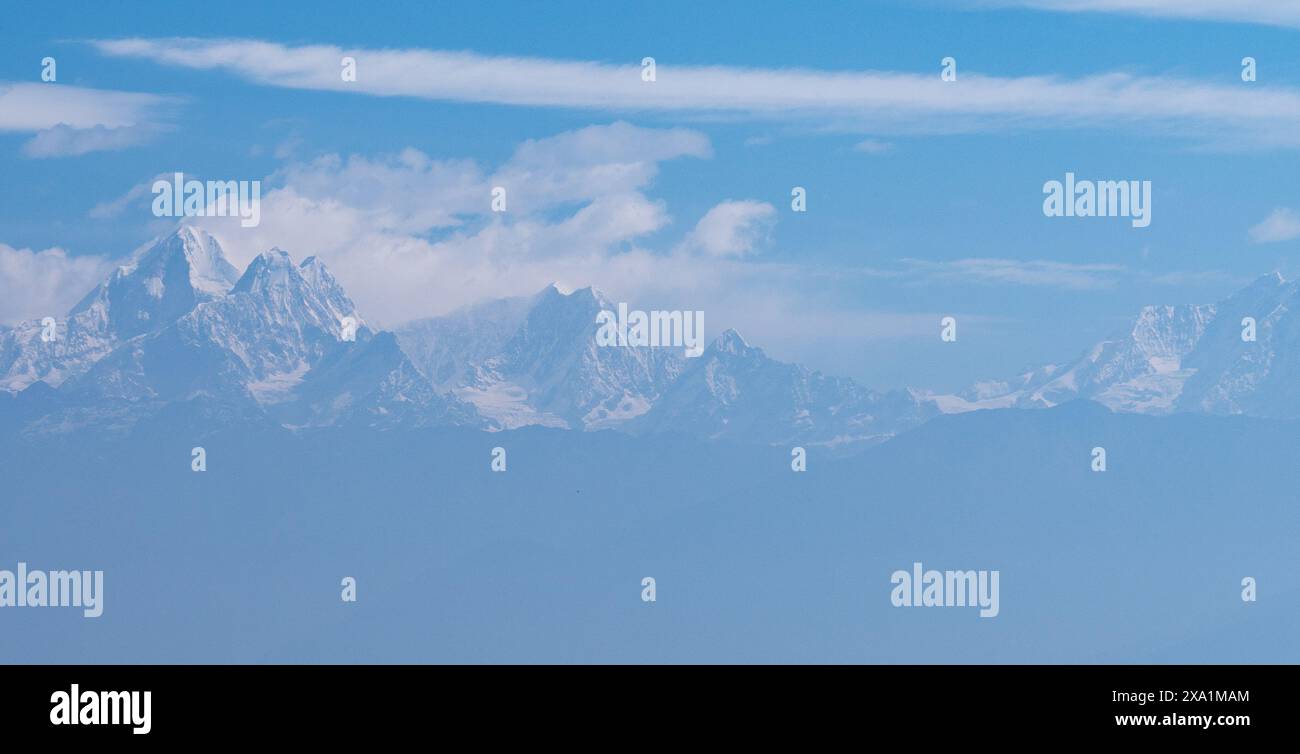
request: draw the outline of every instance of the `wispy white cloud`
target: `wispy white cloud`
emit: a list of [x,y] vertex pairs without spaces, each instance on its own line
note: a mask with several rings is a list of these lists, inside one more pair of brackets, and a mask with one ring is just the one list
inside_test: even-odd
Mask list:
[[159,180],[170,181],[174,178],[172,173],[160,173],[147,181],[133,186],[129,190],[114,198],[97,203],[88,213],[88,217],[95,219],[111,219],[119,216],[133,206],[147,204],[152,198],[151,190],[154,182]]
[[984,0],[983,5],[1021,6],[1054,11],[1079,12],[1107,12],[1170,18],[1238,22],[1300,28],[1300,4],[1293,0]]
[[0,131],[38,131],[61,125],[79,129],[96,127],[115,128],[135,126],[147,121],[150,113],[167,102],[165,98],[150,94],[95,89],[51,83],[12,83],[0,82]]
[[729,200],[720,203],[709,210],[699,221],[683,242],[683,249],[690,251],[699,251],[710,256],[729,257],[742,257],[754,250],[756,246],[767,239],[776,220],[776,209],[769,203],[752,200]]
[[902,259],[911,274],[931,280],[937,279],[986,284],[1010,284],[1024,286],[1041,286],[1077,290],[1091,290],[1113,287],[1126,269],[1123,265],[1103,264],[1076,264],[1042,260],[1021,260],[990,258],[966,258],[949,261],[935,261],[915,259]]
[[22,151],[27,157],[37,158],[70,157],[100,151],[115,151],[142,144],[150,140],[156,131],[153,127],[138,126],[111,128],[102,126],[80,129],[60,125],[39,132],[22,146]]
[[[284,247],[300,259],[313,253],[326,261],[372,324],[390,326],[409,319],[440,314],[482,299],[533,294],[553,280],[570,289],[591,285],[621,299],[654,308],[706,309],[717,327],[734,326],[763,339],[807,338],[810,326],[833,333],[827,323],[854,323],[858,339],[896,338],[933,327],[933,315],[874,311],[826,300],[823,271],[811,265],[764,261],[751,252],[763,241],[778,212],[770,204],[748,200],[723,200],[652,249],[646,238],[676,225],[665,203],[646,195],[663,161],[710,156],[709,139],[693,130],[642,128],[616,122],[525,142],[495,170],[468,160],[438,161],[412,148],[384,157],[328,156],[288,166],[272,178],[276,186],[263,196],[261,225],[246,229],[230,218],[202,218],[239,267],[270,246]],[[490,188],[509,186],[507,212],[490,211]]]
[[1242,287],[1250,282],[1250,277],[1223,270],[1179,270],[1171,272],[1150,275],[1149,280],[1155,284],[1182,288],[1208,286],[1216,286],[1223,290],[1229,290]]
[[0,290],[6,293],[0,297],[0,323],[11,324],[24,319],[43,316],[60,317],[88,291],[101,281],[114,266],[103,257],[90,255],[70,256],[63,249],[55,247],[39,251],[13,247],[0,242]]
[[150,94],[95,89],[51,83],[0,83],[0,131],[36,133],[34,137],[24,144],[23,151],[29,157],[56,157],[81,155],[89,152],[118,150],[145,142],[164,126],[160,118],[163,109],[174,100]]
[[[664,160],[709,157],[712,148],[703,133],[680,129],[646,129],[619,122],[524,142],[494,171],[471,160],[436,160],[414,148],[379,157],[329,155],[285,167],[267,182],[275,187],[263,194],[260,226],[245,229],[226,218],[205,218],[201,222],[215,233],[239,266],[273,245],[300,255],[319,254],[343,281],[370,319],[391,323],[439,313],[484,298],[532,293],[555,279],[575,286],[592,284],[642,290],[647,280],[687,275],[690,265],[638,247],[638,240],[672,222],[664,203],[645,194]],[[491,212],[492,188],[499,186],[507,189],[507,212]],[[703,254],[681,255],[683,260],[702,258]]]
[[713,155],[709,138],[698,131],[679,128],[657,129],[639,128],[623,121],[612,124],[583,128],[543,139],[527,141],[520,145],[507,163],[493,175],[491,183],[508,189],[510,209],[529,211],[546,206],[619,194],[649,185],[657,175],[659,163],[682,157],[706,159]]
[[[967,258],[944,261],[904,259],[877,266],[847,269],[781,261],[752,253],[764,243],[780,212],[761,201],[721,199],[700,217],[677,224],[665,202],[647,195],[662,162],[711,155],[708,138],[689,130],[641,128],[620,122],[527,141],[494,170],[471,160],[435,160],[414,148],[380,157],[330,155],[288,166],[273,176],[263,197],[261,225],[244,229],[232,218],[204,218],[199,221],[216,234],[238,266],[273,245],[299,256],[320,255],[343,282],[369,321],[383,326],[439,314],[482,299],[531,294],[554,280],[570,288],[592,285],[620,298],[660,308],[708,308],[714,320],[763,337],[792,337],[809,322],[860,322],[864,338],[890,338],[933,327],[932,317],[911,312],[871,311],[847,299],[831,301],[826,292],[854,288],[859,278],[905,285],[984,285],[1082,291],[1107,289],[1145,274],[1116,264],[1077,264],[1039,259]],[[491,188],[508,186],[508,211],[491,212]]]
[[1127,282],[1144,282],[1158,285],[1183,287],[1215,284],[1230,285],[1245,282],[1242,277],[1223,270],[1176,270],[1160,273],[1107,263],[1070,263],[1039,259],[1028,260],[980,257],[940,261],[905,258],[893,266],[859,269],[854,271],[861,276],[875,278],[893,278],[901,284],[914,285],[949,284],[1033,287],[1055,289],[1063,291],[1092,291],[1110,289]]
[[1249,231],[1250,238],[1256,243],[1282,242],[1300,238],[1300,213],[1295,210],[1286,208],[1279,208],[1273,210],[1264,220],[1252,227]]
[[892,144],[875,139],[867,139],[854,144],[853,151],[866,154],[882,154],[892,149]]
[[[1143,126],[1215,141],[1248,134],[1255,145],[1300,146],[1300,90],[1264,85],[1241,87],[1176,78],[1111,73],[1075,78],[1049,76],[997,77],[962,71],[957,82],[942,82],[938,74],[877,71],[843,72],[715,66],[674,66],[670,60],[658,60],[656,81],[642,81],[640,65],[504,56],[422,49],[394,50],[348,49],[329,45],[291,46],[245,39],[133,38],[91,42],[103,54],[151,60],[165,65],[229,72],[262,85],[450,101],[575,108],[622,112],[667,112],[726,115],[772,120],[813,119],[823,126],[847,130],[949,132],[1001,128],[1105,126]],[[357,59],[357,81],[342,81],[340,61],[345,55]]]

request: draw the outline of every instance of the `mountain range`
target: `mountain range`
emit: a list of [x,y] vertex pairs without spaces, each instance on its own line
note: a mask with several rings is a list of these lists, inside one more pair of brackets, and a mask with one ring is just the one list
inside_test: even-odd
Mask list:
[[[1087,349],[1073,360],[1045,365],[1007,379],[979,383],[956,395],[929,396],[947,413],[983,408],[1045,408],[1076,399],[1090,399],[1119,412],[1158,415],[1186,412],[1278,418],[1300,418],[1300,360],[1291,356],[1300,352],[1300,281],[1287,281],[1276,272],[1265,275],[1218,304],[1147,306],[1140,311],[1128,329]],[[1248,321],[1254,321],[1253,334],[1249,333]]]
[[938,413],[934,406],[904,390],[878,394],[855,383],[771,358],[728,328],[697,357],[687,358],[682,349],[643,347],[602,347],[596,344],[597,313],[617,307],[596,289],[585,288],[565,294],[553,285],[531,297],[495,301],[445,316],[410,323],[397,331],[398,340],[416,365],[436,386],[468,402],[504,429],[531,424],[589,430],[616,428],[634,434],[677,432],[710,439],[757,440],[767,443],[803,443],[832,446],[884,440]]
[[[635,435],[676,433],[704,439],[849,448],[881,442],[939,415],[988,408],[1045,408],[1076,399],[1091,399],[1119,412],[1150,414],[1190,412],[1300,418],[1300,361],[1286,358],[1300,343],[1300,320],[1292,315],[1300,298],[1300,284],[1270,273],[1217,305],[1146,306],[1129,328],[1072,359],[1031,369],[1008,379],[982,382],[954,395],[936,395],[917,390],[873,391],[853,381],[773,359],[728,328],[695,359],[678,347],[599,347],[597,313],[617,306],[593,287],[566,292],[553,284],[531,296],[494,300],[385,331],[369,328],[338,281],[316,256],[296,263],[287,252],[274,248],[255,258],[241,274],[226,258],[217,239],[199,229],[183,225],[120,267],[54,324],[54,339],[40,320],[0,329],[0,422],[35,432],[62,432],[81,427],[124,429],[161,412],[188,412],[208,421],[257,421],[292,429],[329,426],[408,427],[452,426],[498,431],[532,425],[588,431],[612,429]],[[1253,340],[1242,336],[1247,316],[1255,321]]]
[[[57,431],[83,426],[124,428],[173,404],[187,404],[243,418],[264,418],[289,427],[362,424],[372,426],[453,424],[484,425],[472,406],[436,392],[407,359],[391,333],[372,331],[358,316],[352,302],[320,260],[312,256],[296,265],[287,253],[275,248],[256,257],[241,276],[227,261],[216,239],[196,228],[184,227],[145,250],[133,263],[120,267],[57,323],[56,338],[46,343],[40,322],[28,322],[0,333],[0,384],[26,405],[24,413],[38,430]],[[348,317],[356,324],[354,339],[343,339]]]
[[616,306],[594,288],[565,292],[553,284],[532,296],[490,301],[440,317],[411,322],[393,332],[370,329],[336,279],[316,256],[297,263],[284,250],[272,249],[256,257],[241,274],[228,262],[217,239],[199,229],[183,225],[119,268],[57,323],[52,341],[39,320],[0,330],[0,416],[28,431],[59,432],[84,427],[124,430],[161,411],[190,411],[206,420],[254,420],[290,428],[334,426],[452,426],[496,430],[535,425],[581,430],[616,429],[634,434],[684,433],[703,438],[839,446],[882,441],[938,413],[933,404],[905,391],[878,393],[856,383],[772,359],[732,330],[725,331],[698,357],[689,359],[681,348],[598,346],[596,314]]

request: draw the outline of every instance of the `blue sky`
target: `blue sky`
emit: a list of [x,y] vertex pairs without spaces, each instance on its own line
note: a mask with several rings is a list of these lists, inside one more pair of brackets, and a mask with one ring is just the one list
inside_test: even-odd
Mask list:
[[[150,212],[147,187],[156,175],[181,171],[198,178],[263,180],[265,221],[254,233],[213,225],[238,266],[273,242],[300,257],[319,253],[357,300],[363,314],[381,325],[439,313],[476,299],[531,292],[550,280],[597,287],[640,308],[703,308],[710,337],[730,325],[774,355],[882,387],[913,386],[945,390],[1072,355],[1124,324],[1145,303],[1214,302],[1266,271],[1300,274],[1296,161],[1300,135],[1300,12],[1279,1],[1062,0],[986,2],[392,4],[380,12],[350,3],[317,3],[309,13],[278,4],[227,3],[213,10],[144,3],[25,9],[0,28],[0,168],[5,176],[0,223],[0,321],[60,314],[111,267],[168,226]],[[1152,225],[1138,230],[1119,218],[1044,218],[1042,184],[1070,172],[1100,180],[1150,180],[1153,187]],[[486,188],[504,181],[512,194],[506,217],[490,214]],[[339,53],[359,60],[355,86],[337,81]],[[959,342],[940,343],[937,319],[958,316]],[[650,85],[635,78],[644,56],[655,57],[659,79]],[[808,212],[790,211],[791,187],[808,189]],[[940,59],[957,59],[958,81],[940,83]],[[39,81],[45,56],[57,58],[57,83]],[[1240,80],[1244,56],[1258,60],[1258,81]]]

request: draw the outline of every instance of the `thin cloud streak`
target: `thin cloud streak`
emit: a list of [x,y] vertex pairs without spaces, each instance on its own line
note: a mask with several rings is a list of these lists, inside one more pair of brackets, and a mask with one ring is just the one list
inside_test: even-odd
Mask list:
[[[370,50],[323,45],[295,46],[245,39],[135,38],[91,41],[102,54],[200,70],[223,70],[260,85],[461,102],[569,108],[619,112],[668,112],[697,115],[717,114],[771,120],[811,120],[846,130],[860,129],[959,132],[1014,128],[1146,126],[1198,138],[1223,137],[1225,130],[1248,134],[1260,146],[1300,146],[1300,90],[1269,86],[1236,87],[1177,78],[1108,73],[1078,78],[1048,76],[996,77],[961,71],[957,82],[942,82],[938,67],[928,74],[882,71],[832,72],[807,69],[771,69],[716,66],[675,66],[666,60],[657,61],[655,82],[642,81],[640,65],[485,55],[424,49]],[[340,62],[344,56],[356,58],[356,81],[343,81]]]
[[0,82],[0,132],[26,132],[36,134],[23,145],[23,155],[34,158],[66,157],[101,151],[115,151],[145,143],[168,127],[163,121],[163,110],[176,102],[173,98],[151,94],[89,88],[52,83]]
[[1048,11],[1116,13],[1165,18],[1249,23],[1296,28],[1300,28],[1300,4],[1292,0],[987,0],[983,5],[1019,6]]
[[153,120],[157,109],[169,103],[169,98],[151,94],[97,89],[50,83],[14,83],[0,82],[0,131],[34,132],[53,128],[61,125],[75,129],[88,129],[98,127],[114,129],[138,126]]

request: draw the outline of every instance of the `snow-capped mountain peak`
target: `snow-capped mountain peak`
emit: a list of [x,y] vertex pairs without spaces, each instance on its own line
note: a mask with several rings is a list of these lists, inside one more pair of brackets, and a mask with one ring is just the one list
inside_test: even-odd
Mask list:
[[684,360],[681,349],[641,347],[599,347],[596,342],[598,312],[617,308],[608,297],[595,288],[585,287],[567,292],[554,282],[533,295],[481,304],[440,317],[410,323],[397,331],[400,343],[419,368],[438,385],[448,387],[504,427],[534,424],[590,429],[615,427],[644,412],[681,370]]
[[1093,399],[1116,411],[1157,414],[1186,411],[1284,417],[1300,416],[1300,363],[1284,358],[1300,341],[1300,285],[1288,281],[1277,271],[1259,277],[1228,298],[1211,305],[1184,304],[1142,307],[1128,330],[1088,348],[1077,360],[1038,368],[1015,379],[998,382],[984,382],[957,396],[932,396],[948,412],[990,407],[1047,407],[1076,398]]
[[617,427],[632,432],[682,432],[754,442],[785,442],[791,439],[834,446],[885,439],[937,412],[932,405],[904,391],[886,394],[873,393],[857,384],[771,359],[759,348],[749,345],[737,331],[729,328],[712,341],[699,358],[686,359],[682,348],[598,346],[596,314],[618,306],[594,287],[567,292],[551,284],[533,296],[484,303],[440,318],[418,321],[398,330],[399,341],[421,370],[438,384],[450,387],[504,427],[538,424],[593,430]]
[[182,261],[192,287],[211,296],[220,296],[228,291],[238,276],[238,271],[230,264],[217,240],[203,229],[189,225],[181,225],[171,233],[159,239],[139,253],[133,261],[118,268],[116,277],[132,277],[143,273],[154,277],[165,267]]
[[290,254],[280,248],[273,248],[254,258],[231,291],[230,296],[248,296],[265,303],[279,313],[273,316],[280,321],[298,321],[316,326],[336,337],[340,337],[350,318],[354,329],[361,329],[363,325],[355,306],[342,287],[318,257],[310,256],[299,265],[295,264]]
[[293,427],[359,422],[371,425],[444,423],[505,428],[534,424],[590,430],[617,428],[633,433],[678,432],[713,438],[837,447],[885,440],[939,412],[991,407],[1043,408],[1077,398],[1093,399],[1115,410],[1148,413],[1190,411],[1300,417],[1300,363],[1286,357],[1300,345],[1300,285],[1271,272],[1214,305],[1183,304],[1142,307],[1128,326],[1068,361],[1036,367],[1010,379],[981,382],[959,395],[938,396],[912,391],[874,392],[854,382],[774,359],[730,328],[717,335],[698,358],[686,358],[682,347],[617,345],[599,340],[600,312],[622,309],[594,287],[568,289],[555,282],[530,295],[487,302],[381,334],[366,327],[345,290],[321,259],[311,255],[299,262],[279,247],[257,255],[239,275],[211,235],[185,225],[147,247],[88,294],[56,328],[58,337],[47,343],[39,320],[0,330],[0,389],[17,391],[43,380],[65,424],[71,411],[81,417],[131,417],[197,399]]
[[651,409],[628,426],[633,432],[680,432],[714,438],[786,444],[797,443],[834,447],[881,441],[918,424],[938,412],[932,404],[904,391],[881,393],[867,389],[850,379],[831,377],[802,366],[772,359],[760,348],[749,345],[735,329],[727,329],[712,342],[700,358],[690,360],[683,371]]
[[224,297],[238,279],[238,271],[229,263],[215,238],[198,228],[182,226],[143,249],[130,263],[117,268],[108,278],[89,292],[57,326],[57,338],[48,342],[40,337],[42,330],[39,320],[24,322],[0,335],[0,389],[21,390],[38,380],[54,386],[83,373],[123,341],[164,328],[193,310],[197,305]]
[[89,293],[70,313],[70,318],[85,313],[104,321],[106,328],[116,337],[124,339],[165,326],[191,310],[199,303],[219,298],[228,293],[238,278],[238,272],[227,260],[218,242],[208,233],[192,226],[182,226],[146,249],[131,263],[117,268],[110,278]]
[[357,422],[381,425],[450,421],[475,426],[481,423],[473,408],[438,393],[401,352],[391,334],[374,333],[363,325],[346,293],[319,258],[310,257],[299,266],[286,251],[276,248],[256,256],[226,295],[200,303],[168,326],[126,341],[65,386],[64,392],[86,404],[127,403],[137,412],[201,397],[261,413],[290,427]]
[[250,262],[244,273],[235,285],[232,292],[237,293],[267,290],[274,287],[288,288],[297,280],[302,279],[301,273],[297,274],[297,267],[288,253],[277,247],[273,248],[258,255]]
[[[738,355],[747,352],[751,348],[739,332],[734,329],[729,328],[722,333],[711,343],[706,352],[711,351]],[[760,354],[762,349],[757,349]]]

